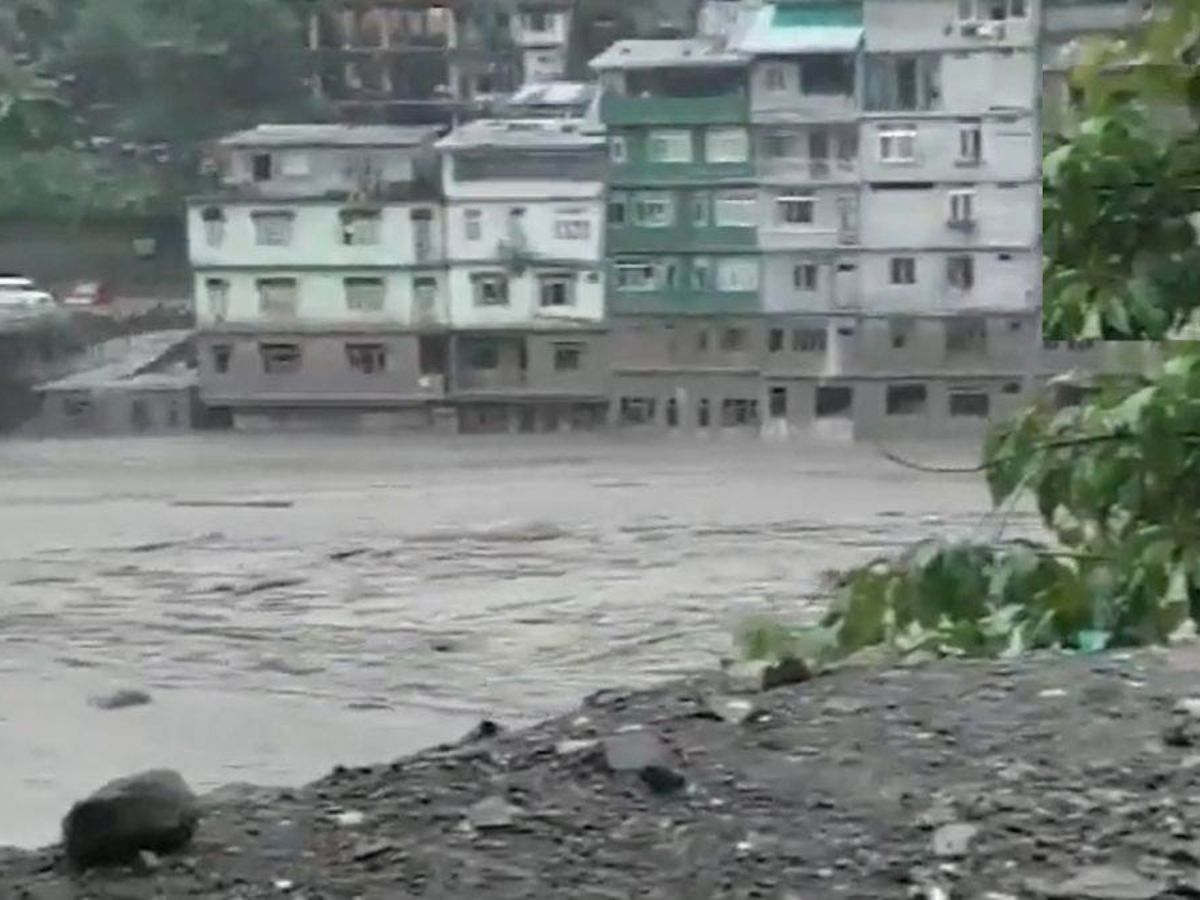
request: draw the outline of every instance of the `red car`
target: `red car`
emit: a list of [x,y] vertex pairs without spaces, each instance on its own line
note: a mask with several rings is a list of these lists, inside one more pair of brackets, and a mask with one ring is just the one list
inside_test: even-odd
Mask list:
[[62,297],[62,305],[66,307],[77,308],[109,307],[112,302],[112,294],[107,285],[101,282],[79,282]]

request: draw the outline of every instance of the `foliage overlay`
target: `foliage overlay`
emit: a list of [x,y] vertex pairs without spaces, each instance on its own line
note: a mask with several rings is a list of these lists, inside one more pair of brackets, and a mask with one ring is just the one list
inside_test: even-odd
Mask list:
[[1080,97],[1080,121],[1065,133],[1047,135],[1043,169],[1044,331],[1047,339],[1163,339],[1188,325],[1200,304],[1200,248],[1196,236],[1200,218],[1200,0],[1175,0],[1169,15],[1128,40],[1097,44],[1072,76]]
[[[880,559],[835,577],[832,602],[814,625],[795,630],[765,619],[746,623],[737,636],[743,655],[762,657],[800,656],[820,666],[858,657],[914,660],[944,656],[1003,656],[1041,648],[1081,652],[1162,643],[1194,634],[1200,617],[1200,344],[1165,343],[1146,372],[1095,380],[1079,402],[1064,405],[1049,395],[1010,420],[994,426],[983,449],[983,466],[999,523],[1016,502],[1033,500],[1049,538],[1044,543],[1000,539],[996,527],[987,540],[924,541],[895,559]],[[1146,64],[1114,75],[1111,55],[1098,57],[1076,75],[1093,113],[1071,137],[1056,137],[1046,162],[1046,299],[1049,324],[1103,337],[1158,334],[1178,328],[1200,304],[1200,259],[1186,214],[1199,208],[1186,180],[1200,174],[1196,135],[1163,137],[1148,111],[1167,98],[1200,110],[1200,72],[1191,56],[1183,66],[1172,53],[1182,45],[1200,51],[1200,1],[1181,0],[1171,33],[1153,29],[1135,50]],[[1152,64],[1169,56],[1172,65]]]

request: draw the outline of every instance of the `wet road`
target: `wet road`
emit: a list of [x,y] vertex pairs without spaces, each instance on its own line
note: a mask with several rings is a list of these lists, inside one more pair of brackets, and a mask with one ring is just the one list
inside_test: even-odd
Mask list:
[[[0,792],[0,843],[28,845],[50,841],[68,802],[105,780],[146,765],[173,765],[201,789],[232,781],[305,782],[335,764],[387,759],[458,735],[483,714],[512,724],[568,709],[586,692],[612,684],[642,683],[710,664],[727,648],[731,624],[747,613],[773,608],[794,619],[810,608],[821,570],[853,563],[926,535],[985,529],[986,492],[979,477],[920,474],[884,461],[870,447],[763,443],[741,439],[707,443],[544,437],[461,440],[200,435],[177,439],[0,443],[0,586]],[[151,692],[152,705],[103,713],[87,698],[126,685]],[[973,446],[900,447],[925,462],[973,463]]]

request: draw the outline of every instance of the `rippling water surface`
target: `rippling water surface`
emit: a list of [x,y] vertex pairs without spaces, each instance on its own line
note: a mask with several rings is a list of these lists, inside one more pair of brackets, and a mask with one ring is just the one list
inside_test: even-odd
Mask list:
[[[105,780],[146,765],[173,765],[201,789],[232,781],[291,784],[312,779],[334,764],[383,760],[458,735],[483,714],[514,724],[565,710],[596,687],[647,682],[711,664],[727,647],[730,623],[747,613],[771,608],[799,618],[811,607],[821,570],[862,560],[925,535],[985,529],[986,494],[979,476],[918,473],[883,460],[872,448],[730,440],[708,444],[538,437],[447,441],[213,435],[142,441],[95,440],[0,444],[0,795],[0,844],[50,841],[69,802]],[[149,706],[103,712],[87,702],[96,694],[127,686],[150,691]],[[974,446],[901,447],[911,458],[944,464],[975,462]],[[1029,517],[1016,516],[1009,529],[1031,529]]]

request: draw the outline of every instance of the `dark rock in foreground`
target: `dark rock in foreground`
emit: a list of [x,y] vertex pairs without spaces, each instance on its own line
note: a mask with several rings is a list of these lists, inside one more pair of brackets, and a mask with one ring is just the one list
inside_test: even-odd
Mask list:
[[153,701],[149,694],[143,691],[135,689],[122,689],[109,694],[91,698],[90,703],[97,708],[104,710],[113,710],[149,704]]
[[192,838],[199,819],[198,800],[178,773],[168,770],[152,770],[110,782],[70,809],[62,824],[64,848],[68,861],[78,868],[128,864],[138,860],[142,850],[157,854],[174,852],[185,847]]
[[184,853],[157,857],[137,853],[130,866],[73,875],[56,850],[0,853],[0,898],[196,898],[214,900],[303,897],[307,900],[526,900],[530,898],[700,900],[897,900],[911,898],[1034,900],[1059,897],[1141,900],[1200,897],[1200,752],[1167,728],[1193,714],[1178,701],[1196,695],[1200,649],[1183,648],[1128,656],[1048,657],[991,663],[946,663],[911,669],[844,671],[752,695],[753,717],[713,710],[723,676],[697,678],[650,690],[601,692],[571,714],[524,731],[482,730],[459,743],[377,766],[340,769],[312,785],[291,790],[235,786],[203,798],[204,818]]

